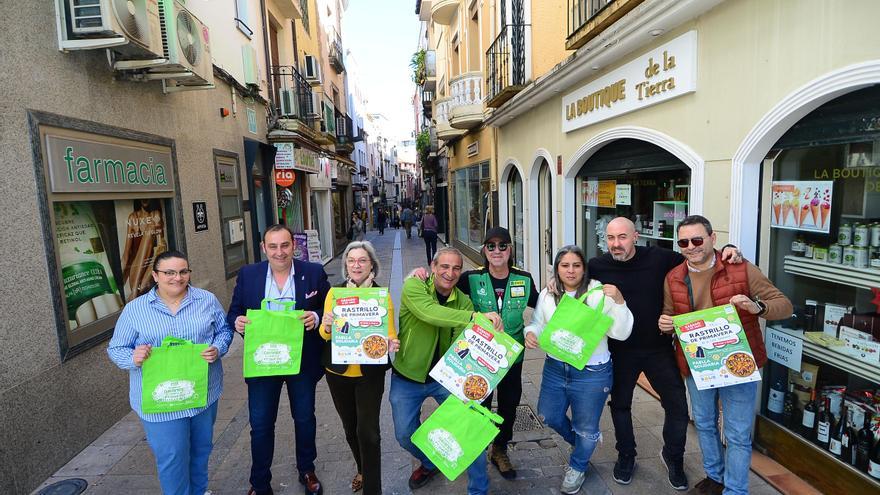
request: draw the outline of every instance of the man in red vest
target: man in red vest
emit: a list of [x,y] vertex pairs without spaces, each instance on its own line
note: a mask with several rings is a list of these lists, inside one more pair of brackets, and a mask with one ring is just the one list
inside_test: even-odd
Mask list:
[[[762,367],[767,360],[759,318],[774,320],[788,318],[792,313],[792,303],[763,274],[757,267],[748,262],[734,265],[723,262],[720,253],[714,249],[716,238],[709,220],[699,215],[685,217],[678,226],[678,245],[687,260],[667,273],[664,288],[664,308],[658,322],[659,329],[666,333],[675,333],[672,316],[726,304],[735,305],[758,368]],[[691,400],[692,412],[703,456],[703,464],[707,477],[696,485],[689,493],[700,494],[749,494],[749,471],[751,456],[751,440],[759,382],[750,382],[698,391],[679,343],[675,338],[678,367],[685,377]],[[727,443],[726,454],[723,450],[717,426],[719,398],[724,414],[724,433]]]

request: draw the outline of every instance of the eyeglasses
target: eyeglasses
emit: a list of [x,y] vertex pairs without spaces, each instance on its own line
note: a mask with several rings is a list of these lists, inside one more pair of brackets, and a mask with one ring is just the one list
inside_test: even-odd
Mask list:
[[157,273],[161,273],[170,278],[173,278],[179,275],[182,277],[187,277],[192,273],[192,269],[184,269],[179,271],[173,270],[153,270]]
[[706,240],[702,237],[695,237],[688,239],[679,239],[676,244],[681,248],[688,248],[689,241],[694,247],[698,247],[703,245]]
[[495,242],[489,242],[485,244],[486,249],[491,252],[495,250],[497,246],[498,250],[503,252],[507,250],[509,246],[509,244],[505,242],[493,243]]
[[362,258],[356,259],[349,258],[345,261],[349,265],[360,265],[362,266],[367,264],[370,263],[370,259],[366,258]]

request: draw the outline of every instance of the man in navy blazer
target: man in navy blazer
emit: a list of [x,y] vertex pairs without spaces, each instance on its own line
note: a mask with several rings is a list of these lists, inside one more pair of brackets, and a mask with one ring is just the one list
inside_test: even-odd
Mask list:
[[248,495],[271,495],[271,469],[274,453],[275,427],[282,385],[286,385],[295,429],[296,457],[300,483],[304,485],[307,494],[322,494],[323,489],[315,473],[316,443],[315,389],[324,372],[320,362],[325,343],[316,330],[322,318],[324,301],[330,287],[323,265],[299,261],[293,258],[294,244],[291,231],[285,225],[273,225],[264,232],[261,248],[269,260],[243,267],[239,273],[226,321],[244,336],[245,326],[251,321],[246,318],[247,309],[260,309],[263,298],[296,300],[295,309],[306,311],[301,318],[305,327],[300,374],[292,375],[247,378],[252,462]]

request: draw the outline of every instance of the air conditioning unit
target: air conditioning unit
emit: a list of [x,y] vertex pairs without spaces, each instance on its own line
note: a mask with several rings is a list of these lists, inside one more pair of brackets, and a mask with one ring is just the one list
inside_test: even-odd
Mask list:
[[321,84],[321,69],[317,57],[310,55],[305,55],[302,74],[307,81],[314,84]]
[[208,88],[213,87],[213,65],[210,50],[210,39],[208,27],[198,19],[177,0],[159,0],[159,9],[162,32],[162,41],[165,63],[153,69],[149,72],[157,78],[173,80],[179,86],[203,87]]
[[122,59],[147,60],[163,58],[162,39],[158,0],[56,0],[58,41],[60,50],[76,50],[110,48],[119,53]]

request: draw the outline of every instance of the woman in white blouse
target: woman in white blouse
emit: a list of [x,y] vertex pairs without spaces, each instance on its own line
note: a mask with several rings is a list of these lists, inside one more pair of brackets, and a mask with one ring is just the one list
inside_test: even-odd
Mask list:
[[[633,317],[618,289],[611,285],[604,285],[601,291],[593,291],[584,302],[595,309],[604,298],[603,312],[615,321],[600,342],[582,371],[549,355],[544,364],[538,409],[545,422],[573,447],[560,492],[573,495],[580,490],[590,458],[600,438],[599,421],[612,385],[612,364],[606,338],[625,340],[631,334]],[[575,245],[562,247],[555,256],[551,283],[540,293],[532,321],[525,329],[525,346],[533,349],[538,347],[538,338],[555,311],[563,294],[578,298],[601,283],[588,278],[586,271],[587,264],[582,250]]]

